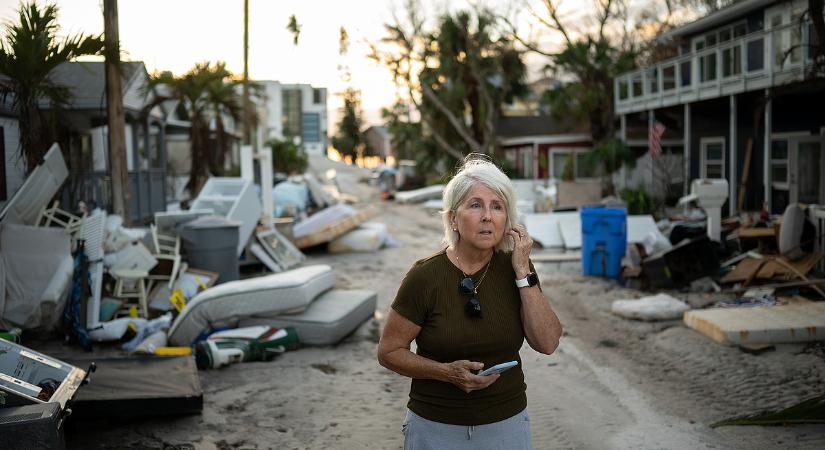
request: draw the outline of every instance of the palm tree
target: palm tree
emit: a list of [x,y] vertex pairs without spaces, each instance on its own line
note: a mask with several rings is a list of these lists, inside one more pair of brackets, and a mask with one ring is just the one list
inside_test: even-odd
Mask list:
[[[152,105],[172,98],[177,99],[181,108],[187,114],[190,123],[191,159],[190,177],[186,187],[192,197],[197,194],[210,173],[221,174],[226,154],[230,147],[223,119],[227,115],[236,120],[240,117],[240,98],[236,88],[238,81],[232,79],[232,74],[225,67],[225,63],[219,62],[213,66],[210,62],[199,63],[184,75],[176,77],[168,71],[152,76],[150,80],[149,89],[163,84],[169,91],[169,95],[158,95]],[[217,145],[214,152],[210,143],[210,125],[214,119],[217,136]]]
[[[208,75],[208,81],[206,87],[207,104],[210,109],[211,117],[215,125],[215,147],[213,157],[209,159],[211,173],[222,174],[226,155],[231,152],[231,142],[225,129],[224,118],[228,116],[237,124],[242,119],[242,99],[238,94],[238,88],[242,82],[233,79],[233,74],[225,68],[225,62],[218,62]],[[250,86],[251,90],[255,91],[254,86]]]
[[49,76],[56,67],[84,55],[98,55],[103,51],[102,37],[77,34],[58,40],[57,34],[59,27],[57,21],[58,7],[52,4],[41,8],[33,2],[19,6],[19,23],[6,24],[6,40],[0,42],[0,83],[0,95],[12,94],[14,107],[19,114],[20,142],[20,155],[25,160],[27,173],[39,164],[57,134],[55,121],[48,118],[40,108],[40,101],[48,101],[53,120],[56,114],[71,98],[71,92],[67,87],[54,83]]

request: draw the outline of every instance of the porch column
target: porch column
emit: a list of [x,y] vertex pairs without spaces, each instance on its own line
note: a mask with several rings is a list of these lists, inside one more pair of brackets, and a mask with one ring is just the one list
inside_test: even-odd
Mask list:
[[135,181],[135,190],[130,198],[135,199],[133,203],[134,207],[130,206],[129,210],[131,216],[135,218],[135,222],[140,221],[142,216],[141,205],[142,201],[141,197],[143,194],[142,190],[141,169],[138,140],[138,136],[140,123],[130,119],[129,124],[132,131],[131,137],[133,150],[132,154],[133,168],[133,173],[127,175],[127,184],[130,177],[134,175]]
[[730,164],[729,171],[729,215],[732,216],[737,212],[737,186],[738,182],[737,171],[737,132],[737,100],[735,95],[729,95],[729,121],[730,139],[729,152],[730,156],[729,160]]
[[539,164],[538,145],[536,141],[534,141],[532,146],[533,174],[533,179],[535,180],[539,179],[538,174],[539,176]]
[[690,178],[691,170],[690,172],[691,156],[690,150],[691,148],[691,110],[689,102],[683,105],[684,114],[683,135],[684,171],[684,191],[685,195],[689,195],[690,184],[691,180]]
[[[620,114],[620,135],[619,137],[623,144],[627,145],[627,114]],[[627,186],[627,169],[625,164],[622,164],[620,171],[620,188],[625,189]],[[613,177],[612,173],[610,176]]]
[[772,101],[771,101],[769,92],[766,88],[765,93],[766,104],[764,114],[764,128],[765,132],[764,136],[763,155],[763,179],[764,201],[767,205],[769,213],[772,209],[771,188],[771,175],[770,170],[772,122]]
[[161,166],[162,176],[161,188],[163,193],[163,210],[166,211],[167,197],[167,165],[166,142],[166,137],[165,122],[161,120],[158,124],[159,128],[159,134],[158,141],[159,149],[158,149]]

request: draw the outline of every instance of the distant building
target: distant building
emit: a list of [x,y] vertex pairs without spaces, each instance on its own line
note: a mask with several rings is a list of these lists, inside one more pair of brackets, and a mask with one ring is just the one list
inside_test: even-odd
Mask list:
[[261,119],[264,127],[264,140],[273,139],[285,140],[297,138],[309,155],[324,155],[328,146],[327,125],[327,89],[314,87],[308,84],[283,84],[277,81],[256,81],[265,89],[265,96]]
[[370,126],[364,133],[364,138],[366,142],[367,151],[368,155],[381,157],[385,160],[389,157],[395,157],[395,152],[391,140],[391,135],[385,126]]
[[562,178],[566,163],[572,156],[574,177],[578,180],[593,178],[588,167],[584,163],[584,157],[592,148],[592,137],[586,124],[570,120],[556,119],[550,116],[540,115],[538,116],[526,116],[500,117],[498,124],[499,142],[505,159],[521,178],[534,179]]

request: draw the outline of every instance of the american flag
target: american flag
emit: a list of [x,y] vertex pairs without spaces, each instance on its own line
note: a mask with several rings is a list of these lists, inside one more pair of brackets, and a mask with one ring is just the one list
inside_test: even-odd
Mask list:
[[658,121],[654,121],[649,131],[649,150],[652,158],[654,159],[661,154],[661,138],[666,128],[662,123]]

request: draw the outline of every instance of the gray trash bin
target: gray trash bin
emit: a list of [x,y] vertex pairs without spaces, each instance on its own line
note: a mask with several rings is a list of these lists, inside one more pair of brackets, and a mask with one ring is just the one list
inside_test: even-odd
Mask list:
[[240,222],[213,215],[214,216],[204,216],[180,225],[178,231],[190,267],[220,273],[217,283],[232,281],[239,279],[239,260],[237,254],[239,235]]

